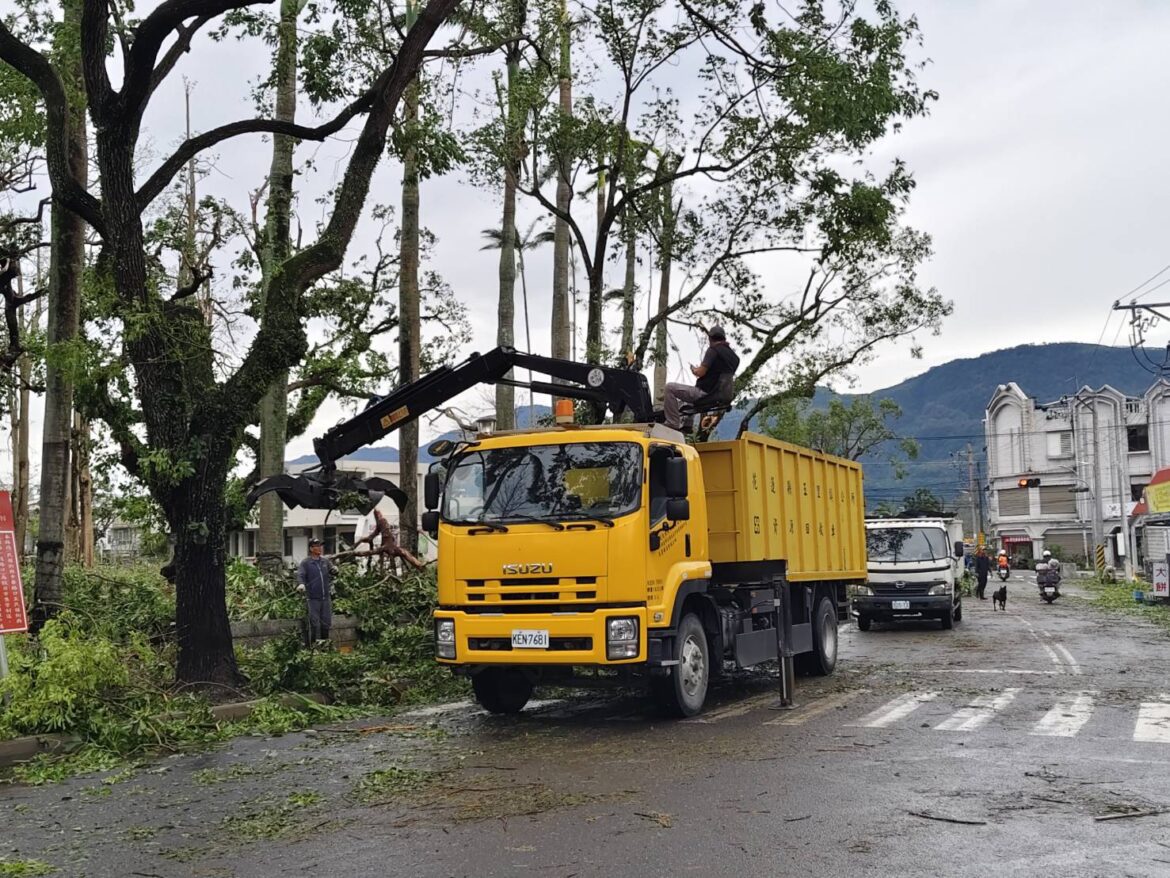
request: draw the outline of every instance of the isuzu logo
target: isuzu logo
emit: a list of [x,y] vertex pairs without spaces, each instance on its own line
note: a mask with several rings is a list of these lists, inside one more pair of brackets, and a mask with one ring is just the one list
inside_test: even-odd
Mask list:
[[504,564],[502,568],[504,575],[552,574],[553,570],[553,565],[548,562],[540,562],[538,563],[518,563]]

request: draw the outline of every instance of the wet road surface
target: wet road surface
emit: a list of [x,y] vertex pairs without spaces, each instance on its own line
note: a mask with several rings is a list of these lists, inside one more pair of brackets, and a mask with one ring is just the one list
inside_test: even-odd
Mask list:
[[682,722],[661,719],[639,697],[591,694],[536,702],[517,718],[491,717],[466,701],[282,738],[245,739],[216,752],[171,758],[132,772],[83,778],[50,787],[0,789],[0,857],[41,859],[67,875],[220,876],[340,874],[356,876],[889,875],[1170,876],[1170,794],[1170,636],[1123,616],[1103,614],[1071,594],[1050,607],[1040,602],[1032,584],[1018,575],[1010,582],[1007,612],[993,612],[990,601],[965,600],[963,622],[946,632],[933,622],[877,626],[865,633],[843,625],[837,674],[828,678],[798,678],[797,710],[775,711],[774,679],[759,673],[717,686],[705,715]]

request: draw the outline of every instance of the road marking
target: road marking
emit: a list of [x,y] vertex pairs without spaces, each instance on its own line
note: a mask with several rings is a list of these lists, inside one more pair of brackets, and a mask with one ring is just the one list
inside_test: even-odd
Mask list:
[[[1050,659],[1062,673],[1066,671],[1066,666],[1058,654],[1037,632],[1034,626],[1028,620],[1018,617],[1014,617],[1028,628],[1029,633],[1042,647],[1047,653]],[[1069,659],[1072,659],[1071,654],[1068,655]]]
[[1076,694],[1073,698],[1059,701],[1034,727],[1030,734],[1042,736],[1069,737],[1075,736],[1091,717],[1094,705],[1093,698],[1094,692],[1082,692]]
[[813,702],[781,718],[766,721],[764,725],[798,726],[815,717],[842,706],[857,697],[869,691],[868,689],[859,689],[857,690],[837,693]]
[[849,725],[873,728],[883,728],[909,715],[921,705],[937,698],[940,692],[934,691],[907,693],[894,699],[856,722]]
[[1055,643],[1055,648],[1065,659],[1073,674],[1078,675],[1082,675],[1082,670],[1079,664],[1066,647],[1060,643]]
[[1170,704],[1166,701],[1159,702],[1144,702],[1140,705],[1138,718],[1133,736],[1133,740],[1141,742],[1164,743],[1170,743]]
[[934,673],[984,674],[999,675],[1007,674],[1026,675],[1044,675],[1049,676],[1060,675],[1060,671],[1022,669],[963,669],[933,668],[928,671]]
[[764,703],[777,700],[779,692],[772,692],[765,695],[750,698],[745,701],[735,703],[727,707],[679,721],[683,723],[706,724],[713,724],[722,720],[745,714],[755,709]]
[[996,695],[981,696],[973,700],[971,704],[963,708],[935,727],[937,731],[974,731],[986,724],[995,714],[1008,706],[1022,690],[1018,688],[1008,688]]
[[405,718],[420,718],[436,716],[468,708],[473,706],[472,702],[468,700],[463,700],[416,709],[400,715]]

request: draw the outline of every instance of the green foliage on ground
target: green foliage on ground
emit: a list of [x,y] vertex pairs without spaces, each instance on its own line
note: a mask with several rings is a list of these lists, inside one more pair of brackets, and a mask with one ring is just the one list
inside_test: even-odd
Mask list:
[[1137,602],[1134,598],[1134,590],[1147,592],[1150,587],[1148,583],[1107,581],[1096,579],[1088,579],[1080,582],[1090,594],[1092,603],[1097,606],[1111,611],[1124,613],[1140,617],[1170,631],[1170,604],[1163,601],[1157,603]]
[[[271,641],[256,649],[238,649],[240,664],[249,679],[248,691],[215,693],[199,692],[174,686],[173,590],[153,567],[66,571],[63,612],[34,640],[27,636],[9,636],[11,674],[0,683],[0,696],[8,700],[0,710],[0,739],[54,732],[77,737],[76,745],[66,756],[44,756],[16,768],[11,776],[27,783],[53,782],[80,772],[106,769],[146,754],[194,749],[241,734],[284,734],[313,724],[382,711],[393,706],[464,694],[467,685],[434,662],[430,612],[435,602],[436,581],[431,571],[402,578],[344,567],[335,582],[335,612],[359,616],[361,641],[353,651],[306,650],[297,633]],[[305,608],[291,578],[261,576],[254,568],[240,563],[229,574],[229,599],[234,615],[255,618],[300,618]],[[213,718],[210,695],[219,701],[265,698],[246,719],[228,723]],[[305,700],[289,707],[278,700],[291,692],[321,692],[333,702],[328,707]]]
[[57,872],[56,868],[39,860],[16,860],[0,859],[0,876],[7,878],[33,878],[33,876],[45,876]]

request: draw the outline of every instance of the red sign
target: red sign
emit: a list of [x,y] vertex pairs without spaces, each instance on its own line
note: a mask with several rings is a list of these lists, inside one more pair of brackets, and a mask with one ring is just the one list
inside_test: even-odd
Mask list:
[[0,491],[0,635],[27,631],[28,625],[20,568],[20,555],[16,545],[14,527],[14,518],[9,491]]

